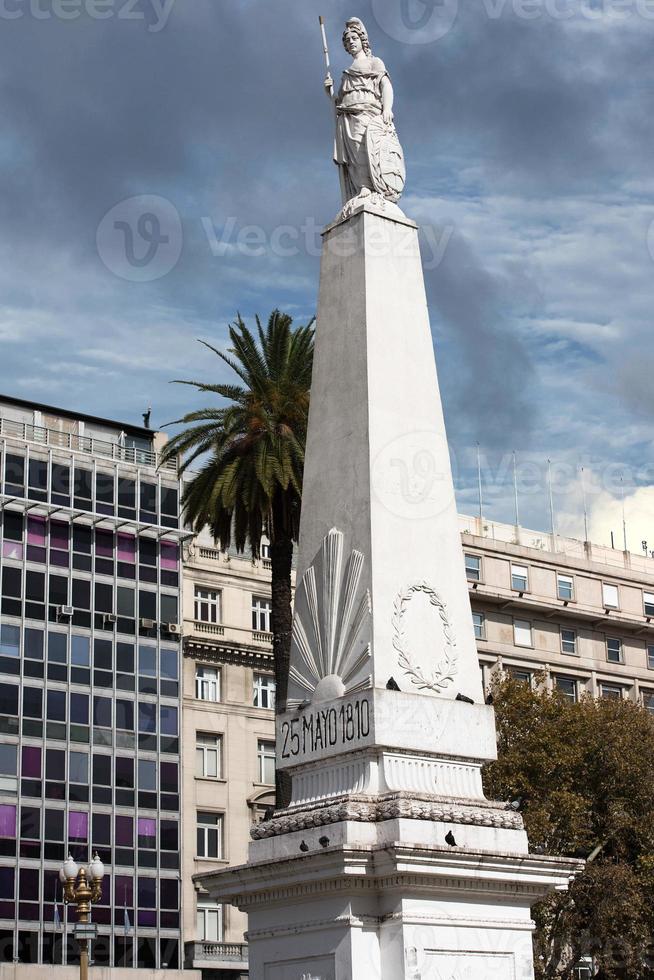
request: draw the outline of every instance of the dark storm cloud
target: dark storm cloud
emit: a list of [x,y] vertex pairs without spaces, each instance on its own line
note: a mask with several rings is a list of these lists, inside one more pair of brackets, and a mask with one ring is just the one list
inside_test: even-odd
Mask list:
[[[0,388],[137,419],[145,398],[156,402],[158,423],[180,415],[190,394],[168,386],[169,377],[209,375],[219,369],[193,341],[200,335],[220,344],[237,308],[247,317],[280,303],[302,319],[312,315],[317,291],[317,231],[337,210],[337,180],[330,158],[333,122],[321,86],[324,69],[316,15],[326,13],[335,72],[345,65],[339,37],[345,17],[357,12],[366,21],[375,52],[389,64],[397,94],[397,122],[408,158],[410,203],[428,233],[450,221],[452,230],[441,260],[425,269],[450,435],[459,447],[478,440],[492,451],[518,442],[544,452],[565,451],[583,435],[566,425],[599,389],[609,392],[593,437],[606,446],[611,414],[632,411],[633,390],[646,390],[644,359],[625,356],[629,347],[647,348],[652,263],[645,244],[654,192],[649,176],[654,140],[654,121],[648,104],[654,81],[651,47],[654,23],[633,13],[621,21],[565,20],[547,15],[527,21],[514,1],[461,2],[453,28],[434,44],[405,44],[388,35],[375,17],[380,1],[340,2],[176,0],[165,23],[158,24],[153,0],[139,0],[144,20],[81,16],[71,22],[29,15],[0,22],[0,381]],[[171,272],[152,282],[125,281],[108,270],[96,251],[96,231],[104,215],[122,199],[141,194],[164,196],[179,212],[184,246]],[[243,243],[249,225],[263,235],[260,250]],[[290,228],[282,249],[274,244],[281,225]],[[62,371],[62,349],[73,382]],[[0,0],[3,11],[20,0]],[[643,448],[640,429],[632,444]]]

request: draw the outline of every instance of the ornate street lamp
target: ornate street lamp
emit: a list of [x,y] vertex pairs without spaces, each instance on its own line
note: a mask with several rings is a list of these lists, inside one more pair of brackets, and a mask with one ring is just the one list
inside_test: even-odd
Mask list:
[[79,867],[70,854],[60,869],[59,876],[64,892],[64,902],[75,906],[77,913],[77,921],[73,930],[80,949],[80,980],[88,980],[89,940],[95,939],[97,934],[97,924],[90,921],[91,903],[100,901],[102,889],[102,881],[105,871],[104,866],[96,852],[88,867]]

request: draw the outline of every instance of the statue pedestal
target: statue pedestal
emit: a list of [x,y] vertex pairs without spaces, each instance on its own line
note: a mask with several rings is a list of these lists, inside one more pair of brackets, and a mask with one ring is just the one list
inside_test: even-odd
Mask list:
[[198,877],[211,896],[248,912],[250,977],[259,980],[533,980],[531,904],[554,888],[565,888],[580,862],[530,855],[521,817],[510,806],[485,800],[480,769],[496,755],[493,709],[485,705],[471,615],[415,225],[396,208],[369,201],[325,231],[305,476],[287,713],[277,719],[277,765],[292,774],[292,799],[289,807],[253,829],[248,865]]

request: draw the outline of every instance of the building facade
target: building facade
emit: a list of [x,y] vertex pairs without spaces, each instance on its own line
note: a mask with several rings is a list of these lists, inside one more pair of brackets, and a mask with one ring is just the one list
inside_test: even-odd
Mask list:
[[209,902],[194,886],[191,875],[246,861],[250,827],[274,804],[275,754],[274,713],[275,694],[271,640],[270,563],[266,556],[255,562],[247,557],[219,551],[208,534],[200,534],[184,554],[183,755],[183,788],[186,831],[183,843],[183,875],[184,935],[187,964],[214,978],[247,976],[246,918],[240,911]]
[[629,698],[654,711],[654,560],[650,557],[506,525],[461,517],[462,540],[479,656],[487,687],[498,665],[530,684],[536,683],[538,673],[543,673],[543,683],[576,701],[586,693],[594,697]]
[[151,430],[3,397],[0,401],[0,960],[5,963],[57,965],[73,967],[79,959],[72,933],[73,914],[64,909],[58,872],[67,853],[83,863],[97,850],[107,869],[101,901],[92,909],[99,932],[91,953],[95,965],[108,968],[179,969],[183,964],[181,905],[181,670],[180,557],[179,483],[175,465],[160,465],[161,436]]
[[[0,972],[26,978],[54,965],[74,976],[78,957],[70,916],[63,907],[57,873],[67,853],[84,862],[96,849],[107,867],[103,895],[93,914],[99,933],[92,952],[94,965],[110,970],[196,969],[209,980],[247,976],[246,919],[239,911],[212,904],[193,884],[193,874],[246,861],[250,828],[274,802],[274,686],[270,624],[270,562],[265,551],[258,561],[217,549],[206,533],[194,537],[179,524],[179,483],[175,466],[161,466],[162,435],[150,430],[0,397]],[[500,667],[529,684],[543,683],[576,700],[583,695],[632,698],[654,711],[654,559],[464,516],[459,521],[480,661],[486,688]]]

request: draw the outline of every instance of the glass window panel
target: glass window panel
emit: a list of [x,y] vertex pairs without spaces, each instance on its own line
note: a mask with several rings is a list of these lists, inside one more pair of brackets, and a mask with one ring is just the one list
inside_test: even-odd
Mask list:
[[178,653],[176,649],[163,648],[160,653],[161,667],[161,677],[169,679],[178,680]]
[[22,751],[22,760],[21,773],[24,778],[42,779],[42,756],[41,747],[29,746],[23,746]]
[[89,757],[87,753],[71,751],[69,755],[69,782],[87,785],[89,780]]
[[136,541],[135,536],[119,532],[117,536],[117,552],[118,560],[123,562],[134,563],[136,558]]
[[82,725],[89,725],[89,695],[77,693],[71,693],[70,698],[70,709],[71,715],[70,719],[72,723]]
[[17,806],[10,804],[0,804],[0,837],[16,839],[17,819]]
[[31,602],[45,603],[45,573],[35,571],[28,568],[26,572],[26,599]]
[[25,657],[29,659],[39,660],[43,660],[44,648],[44,631],[32,628],[26,628],[24,633]]
[[58,781],[64,783],[66,778],[65,766],[66,762],[65,752],[61,750],[51,749],[46,749],[46,779]]
[[134,589],[119,586],[117,589],[117,605],[116,610],[118,615],[122,617],[134,618],[135,612],[135,593]]
[[26,718],[43,719],[43,690],[38,688],[23,687],[23,713]]
[[140,703],[138,708],[139,724],[139,732],[146,733],[156,733],[156,705],[148,703]]
[[160,598],[161,608],[161,620],[165,623],[178,623],[178,604],[177,597],[175,596],[162,593]]
[[20,627],[4,623],[6,624],[0,624],[0,654],[7,657],[18,658],[20,653]]
[[115,819],[115,828],[116,826],[115,839],[116,845],[131,847],[133,846],[133,818],[129,816],[117,815]]
[[156,677],[156,648],[140,644],[139,647],[139,674],[145,676]]
[[178,731],[178,712],[176,707],[161,705],[160,710],[160,729],[162,734],[171,735],[177,735]]
[[51,520],[50,527],[50,543],[51,547],[60,550],[69,550],[69,525]]
[[111,756],[93,753],[93,784],[100,786],[111,786]]
[[618,587],[614,585],[603,583],[602,590],[603,588],[603,603],[605,607],[612,608],[619,608]]
[[46,547],[46,522],[44,518],[34,517],[28,517],[27,526],[27,543],[39,547]]
[[50,690],[47,693],[47,711],[46,715],[48,720],[53,721],[66,722],[66,694],[64,691]]
[[72,841],[88,841],[88,824],[89,816],[87,812],[79,811],[70,811],[69,816],[69,829],[68,838]]
[[117,643],[117,669],[122,673],[134,673],[134,649],[133,645],[124,643]]
[[18,696],[19,690],[17,684],[3,683],[0,686],[0,715],[18,717]]
[[93,724],[97,727],[112,728],[112,702],[111,698],[102,697],[98,696],[94,696],[93,703]]
[[179,553],[177,544],[166,542],[161,542],[160,547],[160,564],[162,569],[173,571],[177,571],[179,562]]
[[156,791],[156,773],[157,767],[154,761],[138,759],[138,784],[140,790]]
[[125,731],[134,731],[134,703],[131,701],[119,699],[115,702],[116,714],[116,720],[115,725],[117,729]]
[[56,663],[67,663],[67,635],[63,633],[48,631],[48,661]]
[[78,666],[89,666],[90,662],[90,636],[73,635],[71,639],[71,663]]
[[111,531],[105,531],[100,529],[96,529],[95,536],[95,540],[96,556],[102,557],[113,558],[114,551],[113,534]]
[[116,785],[118,787],[131,789],[134,788],[134,759],[131,757],[117,757],[115,761]]

